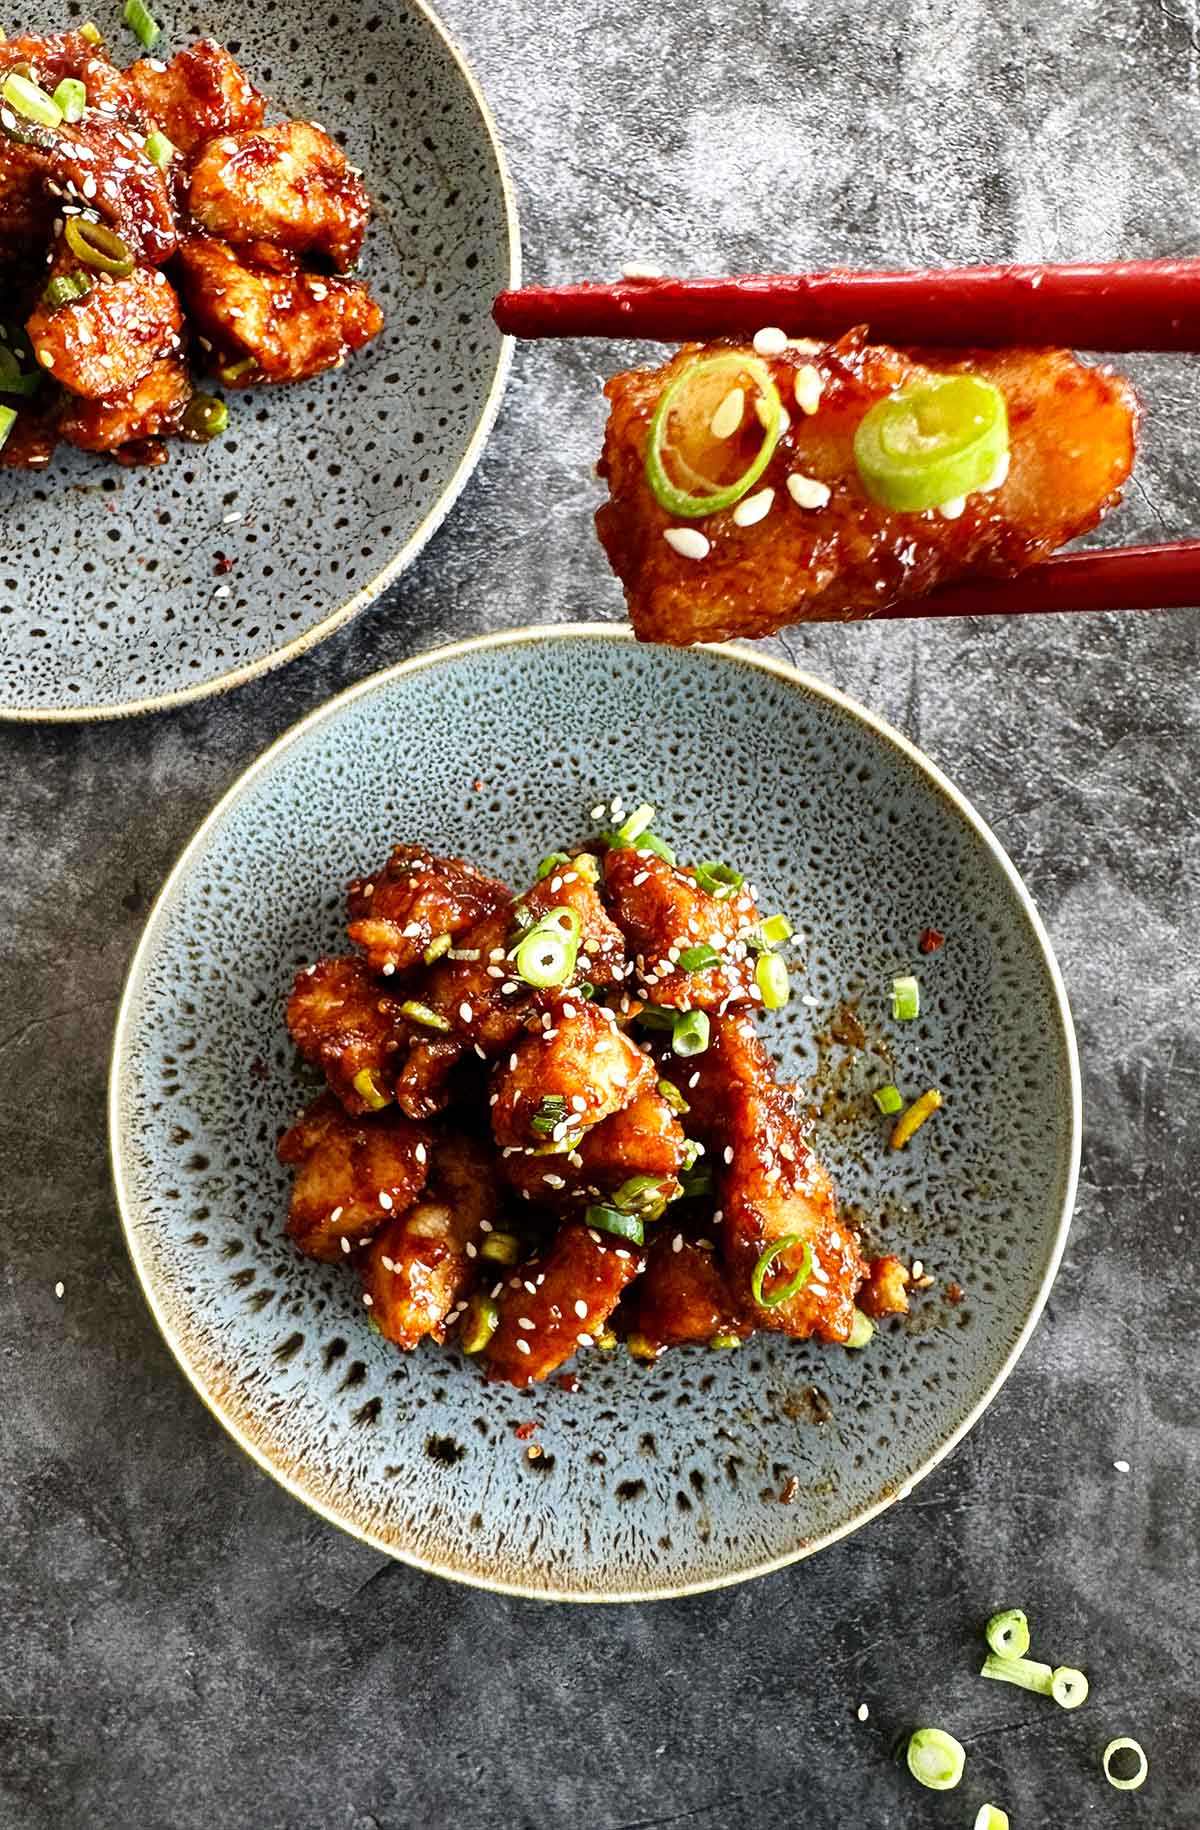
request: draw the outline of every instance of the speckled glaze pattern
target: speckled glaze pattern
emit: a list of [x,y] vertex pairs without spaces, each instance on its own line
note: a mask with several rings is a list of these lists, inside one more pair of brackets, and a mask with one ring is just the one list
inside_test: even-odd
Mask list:
[[[157,1319],[193,1383],[246,1448],[302,1499],[395,1556],[471,1582],[550,1597],[609,1599],[670,1593],[735,1581],[820,1547],[908,1489],[974,1420],[1013,1362],[1049,1289],[1069,1220],[1078,1151],[1078,1084],[1071,1024],[1047,939],[1013,869],[980,822],[917,751],[852,703],[783,665],[737,650],[645,650],[611,628],[505,634],[430,654],[356,687],[285,736],[224,798],[167,881],[132,968],[119,1023],[110,1094],[114,1170],[131,1252]],[[366,1328],[357,1279],[297,1256],[282,1235],[289,1183],[272,1146],[306,1095],[281,1018],[294,969],[342,942],[343,885],[405,835],[466,855],[519,885],[547,849],[590,830],[588,809],[614,792],[664,808],[656,827],[685,855],[733,858],[806,937],[788,1010],[763,1021],[788,1071],[816,1078],[816,1141],[870,1247],[921,1259],[936,1281],[861,1354],[760,1336],[738,1353],[680,1350],[645,1370],[623,1354],[578,1356],[579,1390],[490,1387],[455,1348],[402,1356]],[[913,1093],[936,1083],[947,1107],[904,1154],[892,1152],[868,1091],[887,1078]],[[912,969],[924,985],[921,1019],[902,1026],[890,1019],[890,978]],[[950,936],[941,952],[920,957],[916,939],[932,923]],[[860,1050],[835,1040],[849,1007],[866,1033]],[[544,1454],[531,1463],[513,1427],[531,1418]]]
[[[204,34],[228,44],[270,101],[269,120],[289,115],[319,120],[362,169],[375,208],[360,267],[387,314],[385,331],[341,369],[308,383],[230,394],[230,432],[207,448],[172,441],[170,462],[156,469],[126,470],[107,460],[60,448],[47,472],[0,471],[5,553],[0,570],[0,717],[37,719],[111,716],[192,698],[232,685],[309,647],[381,592],[433,534],[469,476],[499,407],[512,347],[492,327],[488,307],[496,290],[519,277],[519,238],[512,192],[490,116],[469,72],[433,14],[416,0],[381,8],[356,0],[328,9],[269,0],[252,9],[215,2],[172,22],[161,56]],[[118,60],[137,51],[131,34],[101,12]]]

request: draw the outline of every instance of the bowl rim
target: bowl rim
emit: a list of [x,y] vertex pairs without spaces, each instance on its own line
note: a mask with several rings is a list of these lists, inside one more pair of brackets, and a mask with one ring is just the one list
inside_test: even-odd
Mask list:
[[[169,709],[220,695],[278,668],[318,645],[379,597],[409,567],[443,523],[475,470],[495,423],[507,387],[516,341],[509,335],[500,338],[495,365],[476,423],[453,473],[416,528],[382,568],[343,603],[305,631],[262,656],[205,681],[147,697],[114,703],[62,706],[0,705],[0,724],[71,724],[113,721]],[[399,0],[409,12],[418,16],[443,46],[475,105],[500,183],[507,251],[506,290],[520,287],[522,275],[522,248],[516,192],[494,115],[463,50],[428,0]]]
[[791,663],[730,643],[698,645],[702,651],[774,676],[839,710],[899,751],[944,798],[974,832],[1006,880],[1030,926],[1052,989],[1066,1065],[1070,1137],[1058,1216],[1046,1265],[1021,1327],[989,1384],[961,1421],[908,1478],[880,1494],[844,1522],[785,1553],[729,1573],[643,1589],[608,1590],[536,1587],[446,1565],[394,1545],[305,1489],[303,1478],[273,1459],[268,1449],[249,1439],[206,1386],[158,1298],[139,1248],[134,1222],[135,1202],[121,1153],[123,1095],[134,1011],[146,966],[157,942],[159,925],[216,825],[277,758],[326,720],[340,717],[347,707],[396,679],[490,649],[579,640],[636,641],[629,625],[587,622],[522,627],[479,635],[429,649],[379,671],[334,695],[279,736],[236,777],[196,830],[169,873],[151,906],[127,973],[116,1020],[107,1090],[110,1169],[118,1214],[135,1275],[160,1334],[202,1402],[238,1445],[294,1498],[374,1550],[421,1571],[487,1591],[540,1601],[587,1603],[648,1602],[719,1590],[775,1572],[806,1558],[860,1529],[911,1492],[953,1451],[984,1414],[1012,1372],[1038,1324],[1062,1261],[1075,1204],[1082,1146],[1082,1097],[1078,1047],[1065,984],[1049,937],[1034,902],[1006,851],[972,804],[915,744],[873,711]]

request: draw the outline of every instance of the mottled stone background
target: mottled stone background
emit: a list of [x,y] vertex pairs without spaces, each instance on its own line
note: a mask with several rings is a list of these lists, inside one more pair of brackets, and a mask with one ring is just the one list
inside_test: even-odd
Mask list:
[[[1196,613],[796,631],[780,648],[895,721],[944,767],[993,823],[1038,898],[1060,953],[1078,1019],[1088,1113],[1081,1201],[1065,1264],[1038,1336],[984,1423],[910,1501],[813,1562],[716,1596],[610,1611],[495,1599],[393,1566],[310,1516],[247,1462],[196,1401],[152,1327],[120,1244],[107,1177],[102,1107],[110,1030],[123,974],[154,889],[212,801],[266,742],[337,689],[414,649],[495,626],[622,613],[589,528],[602,377],[620,352],[582,346],[520,350],[500,427],[453,518],[391,597],[312,655],[227,699],[132,724],[1,731],[3,960],[0,1067],[0,1824],[37,1830],[426,1830],[634,1830],[966,1826],[985,1796],[1008,1806],[1015,1830],[1200,1824],[1195,1180],[1200,1161],[1200,848]],[[1168,253],[1200,246],[1198,28],[1195,5],[997,0],[945,4],[584,0],[448,0],[446,10],[493,102],[518,183],[530,276],[606,274],[634,255],[682,269]],[[1185,358],[1133,362],[1149,411],[1138,480],[1108,537],[1194,531],[1200,375]],[[1037,1620],[1039,1643],[1091,1671],[1092,1701],[1078,1714],[974,1678],[981,1618],[1017,1601]],[[919,1794],[890,1758],[896,1738],[917,1720],[953,1726],[970,1748],[970,1783],[953,1795]],[[1121,1798],[1098,1777],[1098,1751],[1120,1731],[1142,1738],[1153,1770],[1143,1793]]]

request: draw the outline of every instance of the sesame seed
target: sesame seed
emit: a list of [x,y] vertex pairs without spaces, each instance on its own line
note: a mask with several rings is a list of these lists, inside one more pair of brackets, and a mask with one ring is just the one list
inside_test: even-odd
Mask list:
[[820,1000],[815,996],[811,994],[806,994],[801,997],[801,1003],[812,1009],[819,1008]]
[[471,1023],[473,1014],[471,1005],[464,1001],[459,1008],[459,1015],[461,1020],[465,1023]]
[[577,1336],[577,1344],[589,1347],[594,1345],[594,1338],[590,1333],[584,1332],[580,1332]]
[[523,1282],[522,1287],[531,1295],[536,1293],[536,1284],[526,1278]]
[[417,936],[421,931],[421,926],[419,922],[414,921],[407,924],[402,931],[403,938],[411,938]]
[[734,1159],[734,1151],[732,1145],[726,1145],[723,1155],[724,1161],[727,1166],[732,1164]]
[[923,1261],[917,1259],[912,1262],[911,1273],[914,1280],[918,1279],[923,1275],[924,1271]]
[[605,812],[605,808],[603,802],[591,809],[589,817],[594,821],[602,818]]
[[386,1211],[390,1211],[393,1207],[393,1200],[390,1194],[382,1190],[378,1192],[378,1204]]
[[501,961],[505,958],[504,948],[495,948],[490,951],[489,958],[493,961]]
[[504,976],[504,968],[494,965],[489,965],[486,969],[486,975],[493,979],[503,980]]
[[867,1721],[869,1714],[869,1707],[865,1702],[858,1706],[857,1713],[857,1719],[861,1722]]
[[[222,517],[222,525],[232,525],[241,521],[243,518],[242,512],[234,510],[226,514]],[[373,886],[369,886],[365,894],[369,894]]]
[[373,1298],[369,1292],[364,1292],[363,1299],[364,1306],[369,1308],[373,1306]]
[[735,387],[726,394],[713,414],[710,424],[711,435],[718,440],[727,440],[738,428],[743,418],[745,402],[745,393],[743,388]]
[[565,1002],[562,1007],[564,1016],[568,1019],[572,1019],[577,1015],[575,1007],[571,1004]]
[[342,1236],[340,1243],[341,1247],[343,1253],[348,1255],[351,1250],[351,1243],[348,1237]]
[[528,1331],[533,1331],[536,1325],[531,1318],[522,1316],[517,1318],[517,1326],[523,1330]]
[[588,1312],[588,1304],[582,1299],[577,1299],[574,1304],[574,1310],[576,1315],[581,1319],[586,1319]]
[[668,545],[680,556],[698,561],[704,559],[710,550],[710,542],[698,529],[690,528],[671,527],[664,530],[663,536]]
[[479,1224],[480,1230],[484,1234],[492,1232],[494,1229],[493,1223],[489,1220],[480,1220]]
[[526,1355],[531,1354],[531,1349],[529,1343],[522,1338],[518,1338],[516,1345],[518,1351]]
[[684,1242],[682,1234],[676,1234],[672,1242],[672,1249],[673,1253],[677,1253],[681,1252]]
[[573,1110],[578,1113],[582,1113],[586,1111],[587,1103],[585,1097],[578,1094],[571,1096],[571,1105]]
[[816,479],[794,471],[788,476],[787,483],[788,492],[793,502],[799,507],[809,509],[818,509],[824,507],[830,499],[831,492],[828,486]]
[[329,1217],[331,1224],[337,1223],[343,1212],[343,1207],[339,1204],[331,1213]]
[[387,962],[382,969],[383,976],[392,976],[395,972],[396,968],[394,962]]
[[510,1055],[509,1062],[509,1070],[515,1072],[518,1065],[518,1057],[515,1052]]
[[60,1300],[64,1297],[65,1291],[65,1287],[63,1281],[57,1281],[54,1287],[54,1295]]
[[810,416],[817,412],[823,389],[823,382],[820,372],[811,364],[803,364],[796,370],[793,387],[795,402],[804,414]]
[[756,332],[753,338],[753,349],[761,356],[769,356],[781,354],[786,349],[788,340],[785,332],[780,327],[764,327]]
[[[1113,1466],[1116,1471],[1123,1474],[1130,1472],[1130,1463],[1122,1459],[1113,1461]],[[56,1293],[61,1294],[62,1286],[58,1285],[56,1288]]]
[[737,526],[744,528],[752,526],[764,519],[769,512],[774,499],[774,489],[769,486],[741,500],[733,512],[732,519]]
[[519,989],[516,981],[508,980],[501,985],[501,992],[505,995],[511,995]]
[[632,882],[634,887],[639,886],[648,879],[649,871],[642,871],[634,875]]
[[468,1259],[474,1259],[477,1255],[477,1248],[472,1242],[467,1242],[465,1249],[466,1255]]

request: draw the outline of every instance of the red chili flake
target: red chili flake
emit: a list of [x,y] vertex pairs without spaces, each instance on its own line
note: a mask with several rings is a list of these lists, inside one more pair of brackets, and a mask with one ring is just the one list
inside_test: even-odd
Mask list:
[[919,950],[925,954],[931,953],[939,949],[945,944],[946,936],[935,928],[930,927],[923,931],[919,940]]
[[234,561],[223,553],[217,552],[214,561],[214,572],[218,575],[228,574],[233,569]]
[[516,1426],[514,1432],[518,1440],[526,1440],[535,1433],[537,1425],[535,1420],[530,1419]]
[[793,1474],[788,1479],[779,1496],[779,1503],[789,1505],[794,1503],[799,1493],[799,1484],[798,1477]]
[[574,1393],[579,1390],[579,1380],[574,1374],[563,1374],[558,1377],[557,1382],[559,1388],[565,1392]]
[[477,793],[483,792],[485,785],[482,778],[476,778],[472,784],[473,790]]
[[952,1282],[947,1285],[946,1292],[948,1300],[955,1304],[959,1304],[965,1300],[966,1292],[957,1282]]

